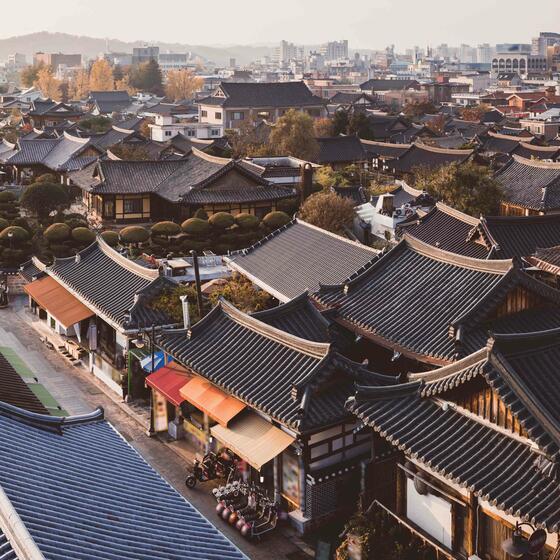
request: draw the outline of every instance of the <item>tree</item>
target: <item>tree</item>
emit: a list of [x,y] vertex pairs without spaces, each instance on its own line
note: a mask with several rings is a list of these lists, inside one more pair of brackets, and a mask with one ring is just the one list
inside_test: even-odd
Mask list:
[[44,221],[53,210],[61,210],[69,205],[69,198],[67,190],[61,184],[35,182],[26,188],[21,197],[21,206],[33,213],[37,215],[40,221]]
[[333,117],[332,122],[332,135],[337,136],[341,134],[346,134],[348,127],[350,119],[348,112],[345,110],[341,109],[336,111]]
[[43,234],[46,239],[50,242],[60,242],[66,240],[70,237],[71,231],[70,227],[64,223],[54,223],[45,229]]
[[331,119],[327,118],[321,118],[314,121],[314,130],[315,136],[320,138],[325,137],[329,137],[333,136],[333,123]]
[[479,122],[481,118],[484,114],[492,109],[491,105],[485,104],[481,104],[473,107],[466,107],[462,109],[460,114],[462,119],[466,121]]
[[114,80],[112,70],[107,60],[103,59],[98,59],[92,65],[89,78],[89,82],[90,90],[95,91],[114,91]]
[[139,146],[128,144],[123,143],[117,144],[109,148],[109,151],[119,158],[123,160],[132,161],[148,161],[152,159],[149,153],[145,147],[139,145]]
[[257,289],[247,278],[238,273],[234,273],[228,281],[210,295],[210,300],[215,306],[221,297],[232,303],[238,309],[246,313],[251,313],[272,307],[273,299],[266,291]]
[[314,136],[314,121],[310,115],[294,109],[290,109],[275,124],[270,134],[269,143],[271,150],[278,155],[288,155],[300,158],[306,160],[315,160],[319,152],[319,146]]
[[413,103],[409,103],[405,106],[403,111],[406,116],[410,118],[418,117],[429,114],[433,114],[437,113],[437,110],[433,103],[428,101],[422,101],[424,102]]
[[328,190],[335,186],[347,186],[348,182],[346,178],[338,171],[334,171],[331,167],[327,166],[323,166],[315,172],[315,180],[323,189]]
[[127,243],[133,245],[147,241],[150,237],[150,232],[145,228],[141,226],[128,226],[120,230],[119,234],[122,242]]
[[259,134],[254,121],[250,119],[246,119],[241,124],[237,130],[228,131],[226,135],[232,150],[232,156],[235,158],[242,158],[250,156],[266,155],[268,149]]
[[503,195],[503,190],[501,186],[493,177],[489,168],[472,163],[462,164],[452,163],[430,171],[421,169],[416,171],[415,187],[426,191],[438,200],[462,212],[475,216],[497,214]]
[[146,91],[159,95],[163,94],[162,76],[159,64],[153,59],[134,68],[129,77],[130,85],[139,90]]
[[191,70],[185,69],[181,69],[179,70],[170,70],[167,74],[167,78],[165,92],[167,97],[174,101],[185,99],[189,100],[193,98],[195,93],[201,89],[204,83],[203,78],[196,76]]
[[443,135],[447,121],[446,117],[442,114],[438,114],[438,115],[426,122],[426,127],[436,134],[439,135]]
[[76,100],[80,100],[85,98],[89,95],[90,89],[90,82],[89,75],[86,70],[81,69],[75,73],[72,80],[70,85],[69,94],[70,98]]
[[20,73],[20,80],[21,84],[25,87],[29,87],[33,86],[36,81],[38,77],[38,73],[43,67],[44,69],[44,64],[42,62],[36,65],[29,65],[22,69]]
[[55,78],[50,68],[44,67],[38,71],[36,80],[34,85],[39,89],[44,97],[56,100],[61,100],[61,82]]
[[79,121],[79,126],[87,131],[95,133],[101,133],[106,132],[110,130],[112,126],[112,122],[110,118],[99,115],[100,116],[93,116]]
[[126,77],[125,75],[122,79],[116,80],[115,81],[115,89],[119,91],[125,91],[131,95],[135,94],[138,91],[130,84],[130,80],[128,74]]
[[353,112],[349,120],[347,128],[347,134],[352,135],[356,135],[361,138],[366,139],[373,139],[370,127],[370,123],[368,117],[365,113],[361,112]]
[[181,234],[181,229],[180,225],[175,223],[171,221],[163,221],[152,225],[151,230],[152,235],[161,236],[167,239],[171,236]]
[[278,211],[274,211],[267,214],[263,217],[262,224],[270,230],[274,230],[279,228],[285,225],[291,221],[291,217],[284,212]]
[[349,226],[352,222],[354,218],[354,205],[350,199],[341,197],[333,192],[319,192],[308,197],[300,209],[299,218],[321,228],[334,233],[343,233],[345,226]]

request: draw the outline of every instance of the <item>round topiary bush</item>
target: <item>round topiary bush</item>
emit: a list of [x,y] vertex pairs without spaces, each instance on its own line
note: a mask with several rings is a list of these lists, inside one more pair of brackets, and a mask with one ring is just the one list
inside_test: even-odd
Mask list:
[[12,225],[21,227],[22,228],[26,230],[31,234],[33,232],[33,228],[27,220],[27,219],[22,217],[18,217],[12,221]]
[[0,192],[0,203],[10,203],[16,200],[16,196],[13,192],[9,191],[4,191]]
[[71,237],[78,243],[83,245],[87,244],[88,245],[94,242],[96,237],[95,233],[86,227],[75,227],[71,232]]
[[224,230],[234,225],[235,221],[234,217],[230,214],[225,212],[217,212],[211,216],[208,220],[212,227],[220,230]]
[[54,223],[45,229],[44,233],[44,237],[51,243],[55,243],[63,241],[69,238],[71,231],[70,227],[66,224],[62,223]]
[[0,231],[4,230],[5,228],[9,226],[9,224],[8,220],[4,219],[5,218],[0,218]]
[[148,240],[150,236],[150,232],[145,228],[141,226],[128,226],[119,231],[120,240],[125,243],[140,243],[144,242]]
[[5,241],[10,241],[10,239],[14,242],[21,242],[26,241],[29,237],[29,232],[23,228],[19,226],[12,225],[7,227],[0,232],[0,240]]
[[66,258],[71,256],[75,254],[75,250],[74,249],[63,244],[51,244],[50,248],[53,254],[57,258]]
[[155,224],[151,227],[151,231],[152,235],[163,236],[165,237],[177,235],[181,232],[181,226],[171,221],[163,221]]
[[101,237],[109,246],[114,247],[119,244],[119,235],[118,233],[114,231],[109,230],[101,233]]
[[66,224],[73,230],[76,228],[88,228],[88,224],[86,220],[82,218],[77,218],[71,217],[73,218],[65,219],[64,222]]
[[197,236],[201,236],[206,235],[210,232],[211,228],[209,222],[203,220],[198,218],[191,218],[186,220],[182,223],[181,228],[184,232],[190,235]]
[[280,211],[273,211],[264,216],[262,222],[267,228],[272,230],[277,229],[283,226],[291,221],[290,215]]
[[244,230],[248,230],[255,229],[259,226],[260,222],[259,218],[254,215],[246,213],[241,213],[235,216],[235,222],[238,226]]
[[195,213],[193,217],[207,221],[208,221],[208,215],[204,208],[199,208]]

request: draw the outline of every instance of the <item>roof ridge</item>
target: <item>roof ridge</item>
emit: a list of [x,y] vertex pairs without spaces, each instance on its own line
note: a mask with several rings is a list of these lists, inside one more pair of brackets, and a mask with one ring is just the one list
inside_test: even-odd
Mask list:
[[443,148],[431,146],[418,141],[414,141],[413,146],[416,148],[431,152],[452,155],[470,155],[474,153],[474,149],[459,149]]
[[315,358],[322,359],[326,357],[330,352],[331,348],[331,344],[310,341],[296,336],[269,325],[250,315],[236,308],[233,304],[220,297],[219,305],[223,312],[229,316],[232,320],[249,328],[268,338],[276,341],[295,350],[309,355]]
[[233,158],[224,158],[210,155],[203,151],[196,148],[196,147],[192,146],[191,151],[192,149],[192,154],[206,161],[219,164],[225,165],[229,163],[234,162]]
[[505,139],[521,143],[522,141],[527,142],[528,137],[522,136],[516,136],[504,134],[500,134],[499,132],[494,132],[490,130],[488,130],[488,135],[491,137],[499,139]]
[[149,269],[132,261],[121,254],[103,240],[103,238],[99,235],[96,241],[101,251],[114,261],[122,266],[131,272],[148,280],[156,280],[160,275],[158,270]]
[[551,169],[560,171],[560,162],[547,162],[542,160],[525,158],[516,154],[512,154],[513,160],[520,164],[532,167],[547,169]]
[[478,259],[457,254],[435,247],[413,237],[406,231],[403,236],[403,241],[413,250],[427,257],[453,265],[489,273],[504,274],[512,270],[513,264],[513,259],[498,259],[494,260],[482,259]]
[[359,140],[363,143],[367,145],[375,145],[380,146],[400,148],[404,148],[408,149],[408,148],[412,147],[413,144],[407,143],[401,143],[403,144],[388,142],[376,141],[359,138]]
[[558,151],[560,151],[560,146],[543,146],[532,144],[528,142],[520,142],[520,145],[527,149],[537,151],[548,151],[552,153],[554,153]]
[[318,231],[332,237],[365,249],[370,251],[376,255],[377,255],[381,252],[360,242],[349,239],[340,235],[329,231],[314,225],[301,219],[296,217],[293,221],[297,224],[301,224],[305,226]]
[[436,208],[445,213],[473,226],[479,226],[480,220],[458,210],[441,202],[436,202]]
[[407,374],[410,381],[423,380],[427,383],[441,380],[458,372],[467,367],[486,361],[489,353],[488,349],[485,347],[463,358],[448,365],[432,370],[424,372],[410,372]]

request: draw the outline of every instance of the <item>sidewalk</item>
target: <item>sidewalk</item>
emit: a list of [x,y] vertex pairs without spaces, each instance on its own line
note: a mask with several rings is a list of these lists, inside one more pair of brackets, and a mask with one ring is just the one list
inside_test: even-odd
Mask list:
[[39,380],[69,414],[84,414],[101,405],[104,409],[106,418],[143,457],[155,469],[181,494],[250,558],[256,560],[310,560],[314,555],[289,526],[280,528],[266,537],[261,544],[245,540],[240,534],[215,515],[215,501],[211,493],[212,482],[199,484],[192,490],[187,489],[184,483],[187,474],[191,467],[194,451],[191,455],[183,442],[165,442],[147,435],[148,417],[145,412],[127,404],[83,367],[70,365],[56,350],[50,349],[40,341],[41,337],[33,320],[34,316],[26,311],[24,298],[13,298],[8,309],[0,310],[0,345],[12,348],[25,362]]

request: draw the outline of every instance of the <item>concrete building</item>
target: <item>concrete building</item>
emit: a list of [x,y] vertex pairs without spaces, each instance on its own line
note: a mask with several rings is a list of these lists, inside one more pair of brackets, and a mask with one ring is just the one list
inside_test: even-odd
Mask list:
[[[183,69],[189,67],[189,53],[160,53],[158,57],[158,62],[162,72],[167,72],[170,70],[176,70]],[[193,68],[196,65],[192,64]]]
[[348,59],[348,40],[341,40],[339,41],[334,41],[328,42],[322,45],[319,52],[324,55],[324,56],[327,61],[334,60]]
[[137,47],[133,48],[132,59],[132,64],[135,65],[144,63],[153,60],[157,62],[159,57],[159,47],[155,46],[146,46],[142,47]]
[[78,67],[82,65],[82,54],[76,54],[52,53],[36,52],[34,56],[33,62],[35,65],[42,64],[52,67],[55,72],[57,71],[59,66],[63,65],[67,67]]
[[531,54],[541,56],[546,56],[547,52],[547,48],[556,45],[560,45],[560,33],[552,32],[541,32],[538,37],[532,39]]

